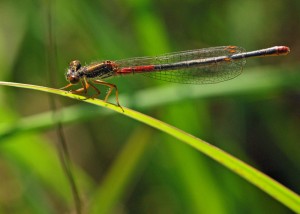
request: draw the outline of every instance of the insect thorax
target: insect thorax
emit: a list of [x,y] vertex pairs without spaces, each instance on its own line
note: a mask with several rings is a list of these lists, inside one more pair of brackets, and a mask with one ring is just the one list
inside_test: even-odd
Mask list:
[[81,72],[83,76],[84,76],[87,78],[96,78],[103,79],[112,76],[114,72],[114,65],[109,61],[105,61],[101,63],[95,63],[84,67]]

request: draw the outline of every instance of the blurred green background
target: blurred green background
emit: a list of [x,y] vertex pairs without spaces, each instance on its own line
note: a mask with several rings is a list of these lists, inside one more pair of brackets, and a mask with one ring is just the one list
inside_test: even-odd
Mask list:
[[[107,81],[117,85],[120,92],[120,103],[164,121],[215,145],[257,168],[297,193],[300,193],[300,86],[300,0],[229,0],[225,1],[191,0],[183,1],[151,0],[55,1],[8,1],[0,0],[0,80],[58,87],[66,85],[64,74],[70,60],[78,59],[84,64],[100,60],[111,60],[150,55],[154,56],[169,52],[227,45],[243,46],[247,51],[285,44],[292,49],[289,56],[254,59],[248,60],[242,75],[230,81],[212,85],[184,85],[161,82],[138,75],[112,79]],[[269,213],[291,213],[291,211],[266,194],[215,162],[165,134],[123,116],[73,100],[55,97],[57,104],[61,110],[60,115],[74,170],[74,176],[77,183],[85,212],[89,212],[89,206],[96,207],[104,213]],[[60,165],[56,147],[59,142],[55,131],[56,127],[51,111],[49,94],[0,86],[0,213],[63,213],[75,211],[68,180]]]

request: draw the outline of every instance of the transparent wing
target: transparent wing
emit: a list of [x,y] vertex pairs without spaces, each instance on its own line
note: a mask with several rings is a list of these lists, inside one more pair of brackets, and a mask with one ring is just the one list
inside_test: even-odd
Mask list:
[[[180,83],[195,84],[204,84],[215,83],[225,81],[233,78],[241,74],[243,66],[247,61],[243,58],[240,59],[220,61],[208,64],[203,64],[196,67],[187,67],[179,68],[168,70],[158,70],[150,72],[143,72],[142,74],[146,76],[165,81]],[[245,52],[244,48],[233,46],[221,46],[223,47],[218,47],[203,49],[179,52],[172,53],[160,56],[152,57],[142,57],[116,61],[119,67],[122,68],[138,66],[157,65],[177,63],[191,60],[204,59],[223,56],[228,56],[229,59],[231,55]]]

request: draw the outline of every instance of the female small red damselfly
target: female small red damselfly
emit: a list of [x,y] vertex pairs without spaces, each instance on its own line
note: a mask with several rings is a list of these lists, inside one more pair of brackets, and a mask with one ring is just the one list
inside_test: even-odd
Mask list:
[[80,82],[83,88],[69,91],[72,93],[86,93],[90,86],[97,92],[92,97],[98,96],[101,92],[92,83],[108,86],[109,89],[104,100],[106,103],[114,88],[116,91],[116,102],[119,107],[118,90],[116,85],[103,81],[104,79],[116,76],[132,74],[143,74],[158,79],[171,82],[191,84],[205,84],[216,83],[232,79],[241,74],[243,67],[246,62],[246,58],[255,57],[275,56],[286,55],[290,52],[289,47],[283,46],[279,46],[248,52],[246,52],[243,48],[235,46],[222,46],[188,51],[176,52],[154,57],[141,57],[112,61],[108,60],[94,63],[84,66],[82,66],[78,60],[71,61],[68,69],[66,73],[66,78],[69,84],[60,89],[65,89]]

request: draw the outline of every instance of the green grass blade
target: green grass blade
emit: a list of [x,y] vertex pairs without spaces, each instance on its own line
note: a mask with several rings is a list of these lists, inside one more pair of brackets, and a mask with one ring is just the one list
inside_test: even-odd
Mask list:
[[[284,90],[297,87],[300,80],[300,75],[296,72],[298,69],[297,67],[287,70],[283,70],[279,68],[271,67],[264,67],[262,73],[262,68],[258,69],[255,68],[249,69],[235,81],[230,81],[215,85],[206,85],[205,87],[190,85],[170,84],[163,86],[144,89],[129,95],[123,94],[119,96],[121,103],[134,108],[143,109],[151,109],[159,106],[163,106],[168,104],[181,102],[182,100],[193,99],[205,99],[217,97],[236,96],[246,96],[248,95],[257,97],[261,96],[265,97]],[[50,128],[54,126],[53,115],[51,111],[42,113],[22,118],[18,123],[8,124],[1,124],[0,131],[0,139],[23,131],[32,131]],[[63,115],[61,122],[65,124],[73,122],[87,120],[100,116],[109,115],[112,111],[99,111],[97,106],[80,104],[75,106],[67,107],[58,110],[58,114]],[[157,96],[158,94],[162,96]]]
[[133,110],[123,107],[124,111],[118,106],[96,99],[85,99],[85,97],[79,95],[68,93],[68,92],[56,89],[39,86],[25,84],[4,82],[0,82],[0,85],[12,86],[17,87],[31,89],[55,94],[81,100],[85,102],[104,107],[113,110],[160,130],[176,138],[201,152],[215,160],[242,177],[285,205],[295,212],[300,212],[300,197],[295,193],[271,178],[250,166],[236,158],[214,146],[179,129],[163,122]]

